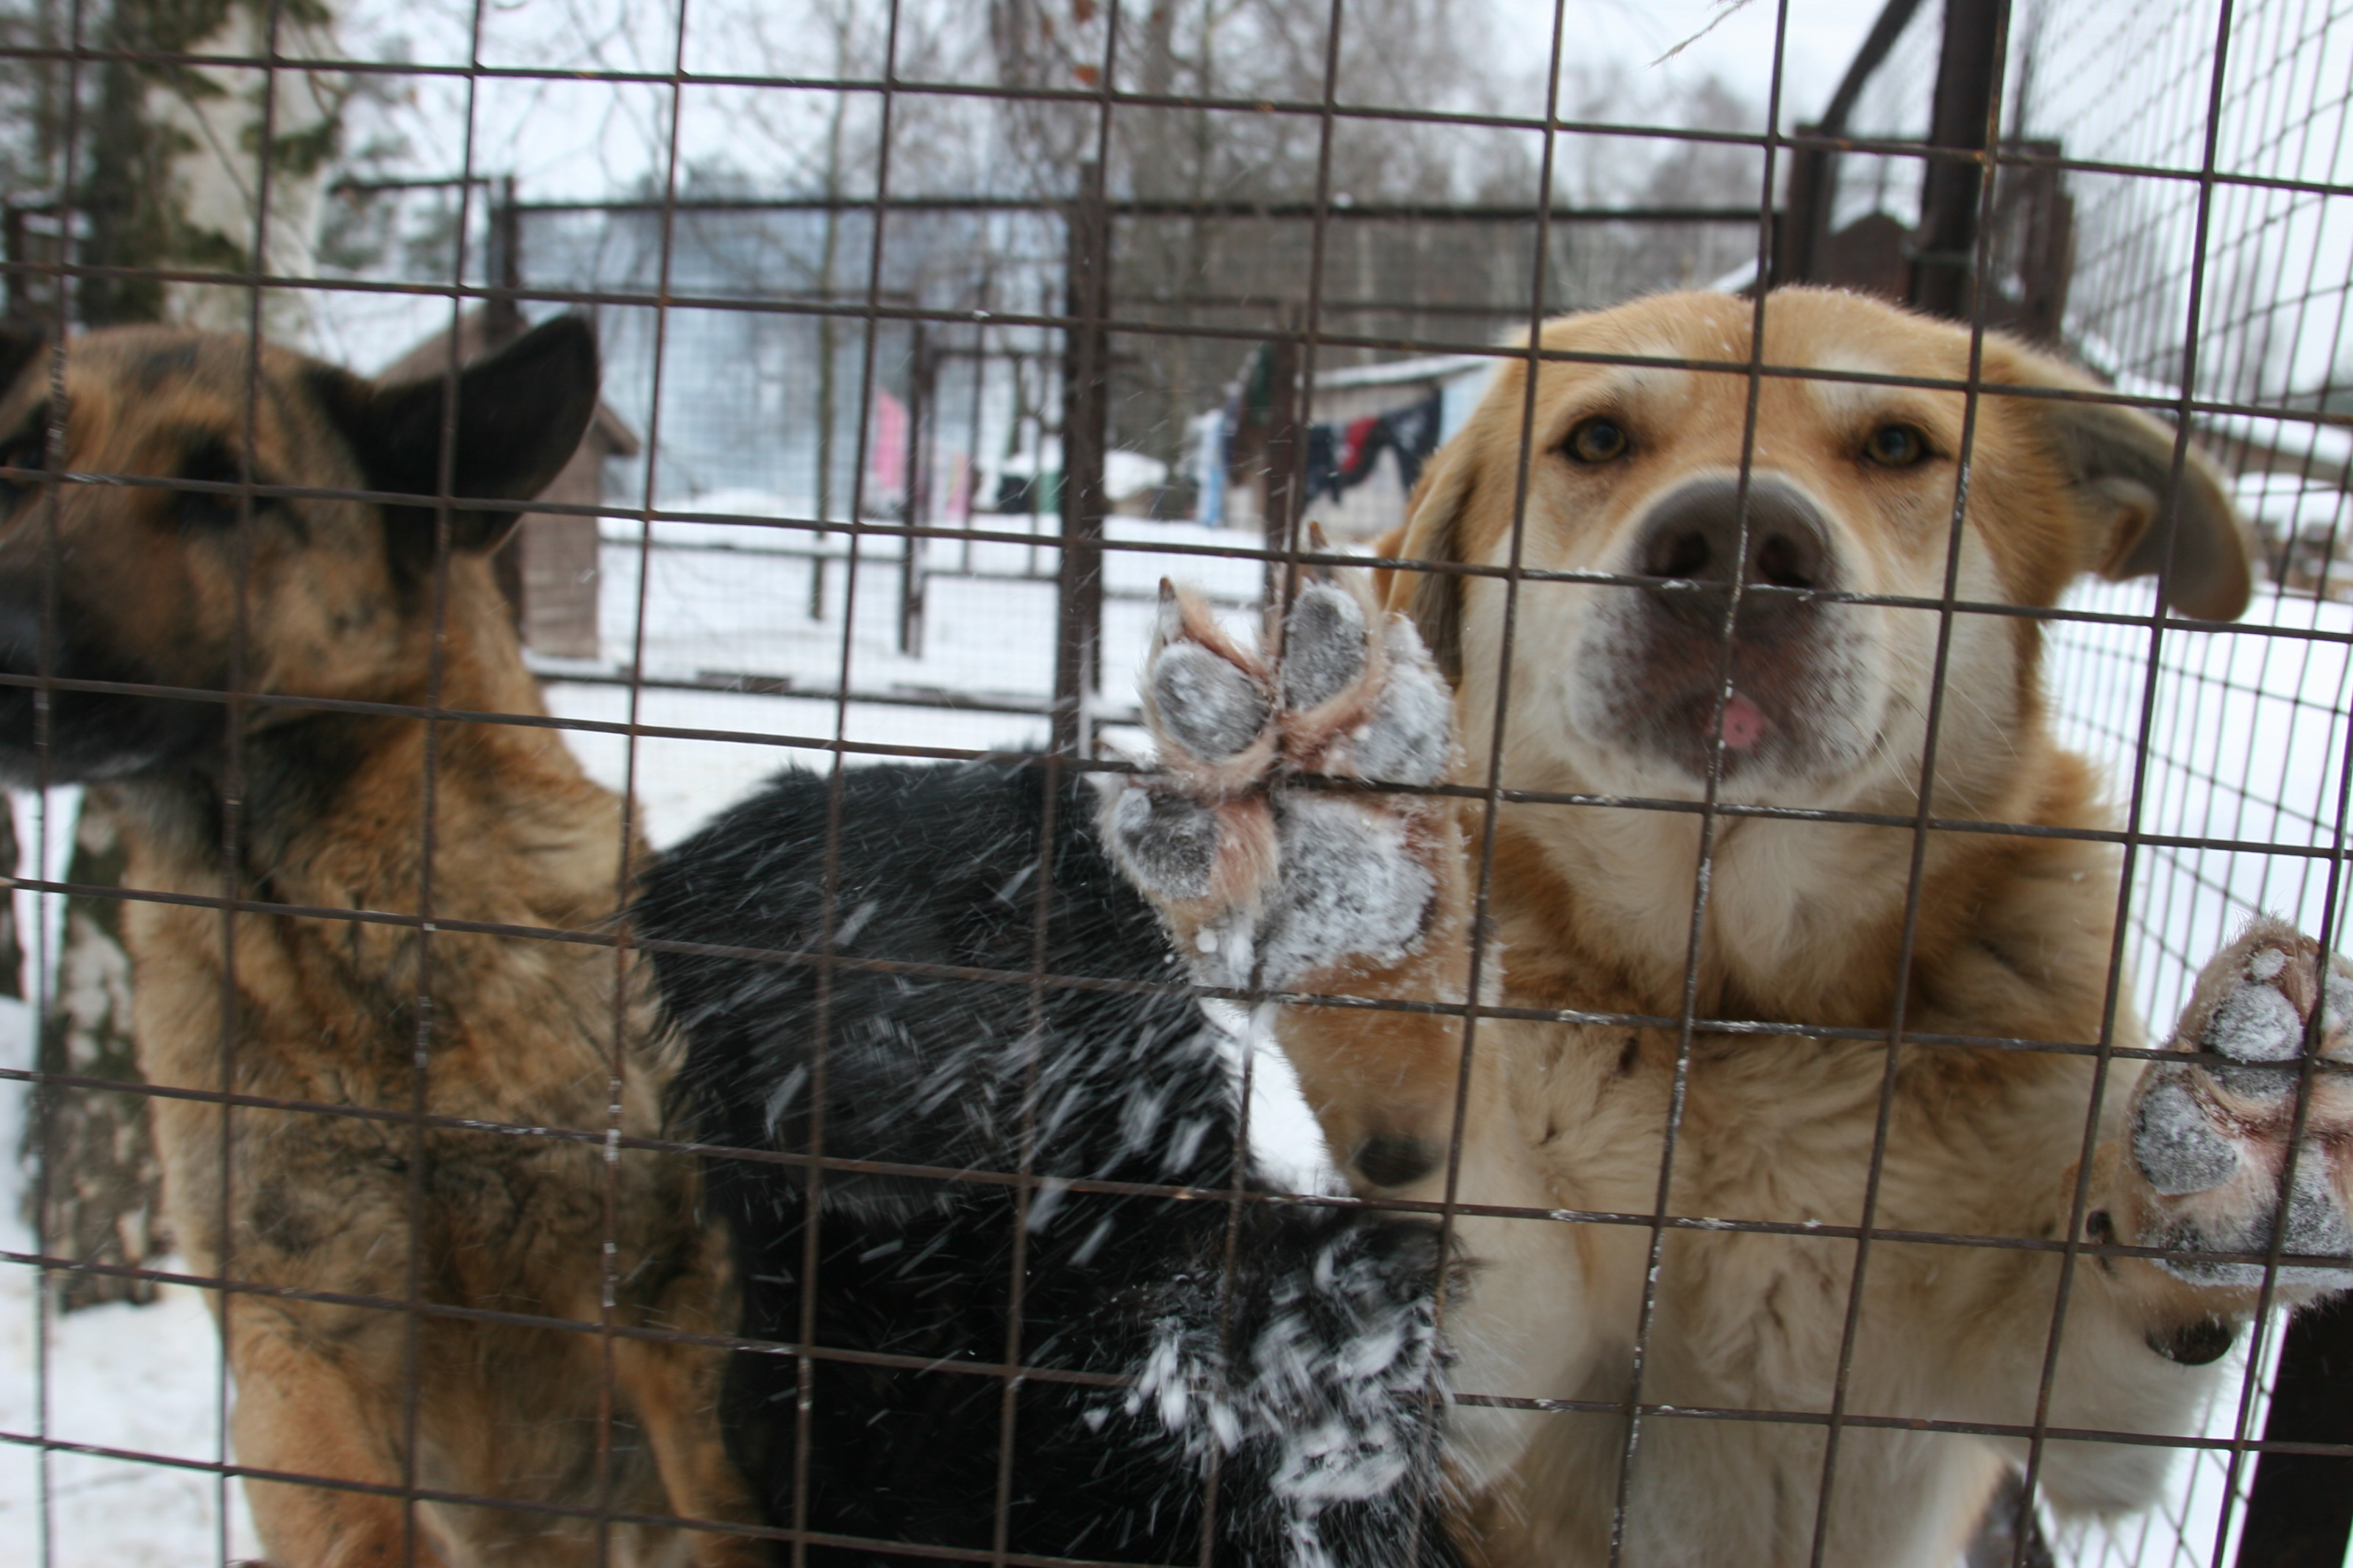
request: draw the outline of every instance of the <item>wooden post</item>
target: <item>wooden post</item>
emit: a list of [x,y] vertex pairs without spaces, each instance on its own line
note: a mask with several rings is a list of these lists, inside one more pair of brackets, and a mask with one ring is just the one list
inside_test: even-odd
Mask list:
[[[934,387],[935,369],[923,322],[913,326],[906,417],[902,521],[912,530],[929,518],[929,446]],[[902,566],[899,618],[899,647],[902,654],[921,656],[925,563],[928,542],[911,533],[902,540]]]
[[[1976,255],[1983,166],[1978,160],[1935,158],[1925,168],[1911,295],[1912,305],[1926,312],[1957,320],[1970,319],[1977,306]],[[1928,141],[1932,147],[1983,153],[1990,143],[2000,41],[2007,36],[2008,0],[1947,0]]]
[[1065,337],[1060,500],[1061,536],[1053,723],[1053,748],[1064,756],[1081,756],[1089,738],[1086,713],[1089,697],[1099,682],[1103,595],[1101,550],[1106,510],[1104,468],[1108,439],[1110,352],[1106,327],[1110,300],[1111,232],[1100,164],[1090,162],[1081,166],[1078,192],[1069,209],[1066,313],[1072,319]]
[[[1787,150],[1788,166],[1786,197],[1775,226],[1770,280],[1773,287],[1807,281],[1818,276],[1818,251],[1827,234],[1836,192],[1837,174],[1836,153],[1821,147],[1794,146]],[[1796,128],[1799,134],[1820,133],[1822,127],[1801,124]]]

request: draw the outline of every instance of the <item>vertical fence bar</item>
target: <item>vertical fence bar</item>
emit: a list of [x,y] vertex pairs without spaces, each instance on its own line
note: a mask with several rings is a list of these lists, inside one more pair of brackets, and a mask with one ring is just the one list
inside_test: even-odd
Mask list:
[[1056,649],[1052,744],[1058,753],[1077,756],[1087,738],[1086,710],[1089,695],[1099,681],[1103,595],[1101,548],[1105,526],[1104,464],[1107,447],[1110,355],[1106,321],[1110,310],[1111,232],[1100,162],[1082,163],[1076,195],[1069,207],[1066,311],[1071,321],[1065,333],[1062,436],[1062,476],[1059,492],[1062,542],[1059,572],[1059,632]]
[[[1271,552],[1290,549],[1293,523],[1302,500],[1300,448],[1304,438],[1299,385],[1301,318],[1295,310],[1285,317],[1268,348],[1266,432],[1262,462],[1262,526],[1266,549]],[[1266,562],[1261,602],[1266,607],[1271,627],[1282,613],[1285,563],[1271,555]]]
[[[919,321],[913,325],[906,407],[902,516],[911,530],[929,519],[930,446],[933,427],[935,363],[929,347],[924,323]],[[903,539],[897,647],[903,655],[921,657],[923,639],[923,595],[926,541],[911,531]]]

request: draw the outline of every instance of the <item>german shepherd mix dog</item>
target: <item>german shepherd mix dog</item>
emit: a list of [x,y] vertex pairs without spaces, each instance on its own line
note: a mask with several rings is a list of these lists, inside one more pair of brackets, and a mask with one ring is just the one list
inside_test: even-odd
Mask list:
[[[2353,981],[2346,965],[2278,921],[2258,921],[2207,966],[2158,1065],[2090,1051],[2145,1043],[2127,1000],[2108,1013],[2120,863],[2115,845],[2069,834],[2116,826],[2091,765],[2053,741],[2034,616],[1936,606],[2049,607],[2078,574],[2162,575],[2170,605],[2209,621],[2238,616],[2250,590],[2241,525],[2211,468],[2146,416],[2079,397],[2091,383],[1999,334],[1983,340],[1981,396],[1969,400],[1970,334],[1852,295],[1790,289],[1764,301],[1762,362],[1827,375],[1748,375],[1754,302],[1677,293],[1546,326],[1541,368],[1506,359],[1484,404],[1423,478],[1398,556],[1497,571],[1393,574],[1384,598],[1334,582],[1298,596],[1278,662],[1228,641],[1197,604],[1169,600],[1146,685],[1164,767],[1106,802],[1106,836],[1203,982],[1294,994],[1506,1005],[1474,1035],[1444,1013],[1287,1003],[1271,1019],[1336,1155],[1365,1195],[1459,1202],[1468,1287],[1447,1303],[1457,1391],[1578,1402],[1550,1412],[1457,1404],[1446,1455],[1465,1555],[1491,1565],[1945,1564],[2040,1426],[2042,1494],[2063,1512],[2129,1510],[2156,1497],[2170,1450],[2089,1434],[2192,1435],[2279,1248],[2278,1300],[2302,1302],[2353,1286]],[[1501,780],[1482,969],[1472,968],[1483,806],[1448,797],[1297,785],[1299,776],[1482,786]],[[1701,815],[1611,803],[1702,800],[1712,774],[1724,805],[1863,813],[1889,825],[1746,814],[1717,818],[1704,879]],[[2026,830],[1914,832],[1922,815]],[[1707,1412],[1799,1412],[1798,1420],[1703,1418]],[[1636,1435],[1611,1407],[1652,1406]]]
[[[817,1345],[805,1391],[791,1356],[745,1352],[727,1374],[727,1432],[778,1524],[882,1542],[980,1552],[1004,1551],[1101,1562],[1353,1568],[1454,1562],[1444,1531],[1433,1297],[1440,1255],[1435,1226],[1331,1208],[1219,1199],[1269,1185],[1240,1142],[1238,1059],[1191,1000],[1150,907],[1118,877],[1091,829],[1095,792],[1071,781],[1056,788],[1032,765],[859,768],[838,781],[788,774],[667,855],[649,878],[635,920],[648,941],[717,945],[717,953],[656,945],[663,1001],[691,1040],[680,1086],[712,1142],[840,1163],[712,1157],[707,1178],[712,1206],[734,1227],[749,1338]],[[937,1560],[847,1542],[810,1547],[808,1562],[835,1568]],[[1036,1369],[1016,1385],[1008,1428],[1004,1366]],[[1024,1205],[1008,1176],[1038,1182]],[[1197,1198],[1126,1189],[1196,1188]]]
[[[423,720],[415,709],[543,714],[487,558],[514,514],[457,509],[439,560],[433,505],[257,496],[247,517],[232,492],[57,479],[58,473],[435,496],[447,421],[454,495],[493,500],[532,497],[573,452],[597,395],[596,351],[586,323],[562,318],[462,372],[451,411],[441,377],[388,386],[237,339],[165,329],[110,329],[74,340],[57,385],[48,350],[7,339],[0,444],[16,475],[0,542],[0,664],[8,674],[188,689],[188,697],[57,689],[44,716],[24,684],[0,700],[0,753],[14,782],[79,780],[111,792],[124,822],[137,1050],[154,1086],[269,1100],[153,1100],[170,1223],[192,1270],[244,1286],[213,1297],[237,1393],[232,1437],[261,1539],[282,1568],[759,1562],[765,1553],[740,1536],[596,1517],[745,1521],[750,1512],[717,1432],[718,1355],[632,1331],[732,1329],[724,1259],[700,1215],[697,1174],[685,1160],[607,1150],[605,1133],[658,1134],[666,1074],[641,974],[604,946],[433,931],[417,917],[592,931],[614,916],[625,833],[620,801],[587,781],[553,729]],[[365,921],[144,900],[140,893],[393,916]],[[388,706],[325,710],[304,699]]]

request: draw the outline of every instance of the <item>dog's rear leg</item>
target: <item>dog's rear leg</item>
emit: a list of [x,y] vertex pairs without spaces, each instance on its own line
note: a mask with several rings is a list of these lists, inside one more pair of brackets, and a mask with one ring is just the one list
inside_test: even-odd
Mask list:
[[[342,1367],[302,1348],[287,1327],[262,1323],[269,1309],[244,1303],[237,1310],[230,1357],[238,1392],[230,1427],[237,1461],[252,1469],[393,1489],[405,1479],[387,1438],[399,1430],[396,1401],[355,1385]],[[247,1478],[246,1490],[252,1515],[270,1561],[286,1568],[448,1568],[419,1510],[412,1521],[403,1499],[331,1487]]]
[[[1451,697],[1408,620],[1384,616],[1354,582],[1316,582],[1302,592],[1286,619],[1282,660],[1274,667],[1225,637],[1200,604],[1166,589],[1145,695],[1162,768],[1115,791],[1103,805],[1103,835],[1125,874],[1151,899],[1202,983],[1248,991],[1460,1007],[1468,998],[1473,892],[1464,832],[1452,799],[1377,787],[1435,785],[1453,763]],[[1270,1021],[1336,1159],[1365,1194],[1546,1210],[1549,1205],[1517,1113],[1499,1025],[1484,1022],[1466,1080],[1461,1014],[1298,1000],[1275,1006]],[[1565,1392],[1587,1344],[1579,1264],[1567,1225],[1458,1214],[1453,1233],[1473,1267],[1474,1289],[1448,1310],[1458,1390],[1545,1394]],[[1526,1441],[1525,1417],[1460,1406],[1450,1415],[1450,1451],[1459,1481],[1476,1489]],[[1449,1180],[1459,1100],[1462,1144],[1458,1173]]]

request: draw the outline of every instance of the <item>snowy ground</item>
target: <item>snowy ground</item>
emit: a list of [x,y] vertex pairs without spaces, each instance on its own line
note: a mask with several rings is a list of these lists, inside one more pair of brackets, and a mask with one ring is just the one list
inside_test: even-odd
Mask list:
[[[200,1467],[219,1460],[222,1394],[213,1329],[195,1292],[174,1289],[152,1308],[110,1307],[60,1320],[37,1313],[31,1269],[0,1262],[0,1568],[178,1568],[255,1551],[237,1493],[204,1470],[37,1450],[27,1436],[169,1456]],[[919,655],[900,652],[896,634],[901,577],[893,542],[860,564],[846,644],[846,539],[830,539],[825,616],[807,615],[811,573],[804,534],[753,525],[663,525],[657,554],[646,593],[643,668],[659,679],[749,674],[830,693],[847,658],[852,690],[904,696],[947,689],[1037,707],[1050,691],[1054,552],[1022,543],[931,543],[926,634]],[[2140,821],[2146,829],[2308,849],[2334,837],[2348,673],[2346,644],[2266,637],[2253,631],[2214,637],[2166,636]],[[1037,746],[1046,735],[1041,716],[856,702],[839,710],[829,697],[647,689],[637,700],[639,724],[729,732],[733,739],[640,738],[579,732],[573,739],[591,771],[610,785],[633,781],[656,844],[670,843],[779,767],[826,765],[831,738],[908,747],[986,750]],[[2191,966],[2254,906],[2276,909],[2316,926],[2327,889],[2321,864],[2306,854],[2242,850],[2146,850],[2136,869],[2135,987],[2152,1018],[2176,1005]],[[2073,626],[2053,636],[2053,681],[2066,739],[2110,763],[2120,800],[2129,796],[2128,754],[2140,726],[2146,628]],[[1110,552],[1103,659],[1108,709],[1127,706],[1148,634],[1152,590],[1166,574],[1231,600],[1237,626],[1251,623],[1259,565],[1148,550]],[[2223,1466],[2204,1456],[2176,1471],[2181,1484],[2167,1507],[2122,1529],[2070,1540],[2068,1562],[2205,1564],[2211,1557]],[[1261,1058],[1253,1123],[1306,1184],[1324,1180],[1312,1126],[1279,1058]],[[629,660],[640,585],[631,525],[616,526],[604,575],[608,668]],[[631,717],[627,689],[559,679],[549,695],[560,715],[610,722]],[[2259,605],[2249,625],[2353,633],[2346,607],[2298,602]],[[1114,520],[1114,541],[1148,547],[1234,542],[1190,527]],[[0,1158],[0,1247],[21,1253],[31,1242],[16,1215],[16,1166]],[[23,1008],[0,1003],[0,1066],[30,1062]],[[23,1092],[0,1084],[0,1150],[16,1148]],[[2143,612],[2146,595],[2128,587],[2100,589],[2084,601],[2097,609]],[[2237,1405],[2234,1384],[2210,1429],[2227,1434]],[[737,497],[712,510],[758,510],[758,499]],[[1024,519],[982,519],[983,526],[1020,531]]]
[[[167,1286],[161,1300],[145,1307],[114,1305],[62,1316],[37,1311],[35,1271],[20,1264],[0,1262],[0,1431],[12,1440],[0,1443],[0,1564],[73,1568],[176,1568],[259,1552],[240,1494],[205,1469],[40,1449],[20,1440],[31,1436],[211,1465],[222,1459],[223,1393],[214,1330],[203,1300],[194,1289]],[[19,1085],[0,1086],[0,1247],[21,1256],[34,1242],[18,1208],[18,1149],[26,1099]],[[0,1063],[19,1068],[32,1062],[28,1012],[24,1004],[0,999]]]
[[[808,533],[747,523],[659,523],[647,591],[642,658],[632,658],[641,587],[635,524],[608,522],[601,608],[609,665],[640,664],[650,679],[691,679],[727,674],[784,679],[828,695],[807,698],[647,689],[638,700],[638,722],[670,728],[731,731],[748,740],[640,739],[636,748],[637,791],[657,845],[672,842],[757,781],[788,766],[824,768],[838,721],[831,695],[844,677],[851,691],[907,700],[946,690],[1035,711],[1011,713],[853,702],[840,717],[840,740],[873,744],[969,751],[1038,749],[1049,736],[1042,711],[1052,691],[1057,552],[1043,543],[926,541],[923,634],[918,653],[902,653],[898,635],[902,574],[897,539],[862,542],[845,652],[849,538],[825,536],[825,614],[807,615],[813,571]],[[1240,535],[1119,517],[1110,523],[1114,546],[1104,552],[1103,688],[1107,713],[1131,712],[1158,582],[1170,576],[1229,603],[1234,626],[1252,626],[1262,573],[1258,563],[1150,550],[1152,544],[1231,547]],[[629,718],[629,692],[622,687],[564,684],[553,664],[552,705],[565,717],[616,722]],[[581,733],[574,741],[599,780],[619,788],[630,760],[620,737]],[[1054,519],[980,516],[976,529],[1016,535],[1055,527]],[[763,497],[704,497],[697,510],[761,511]]]

